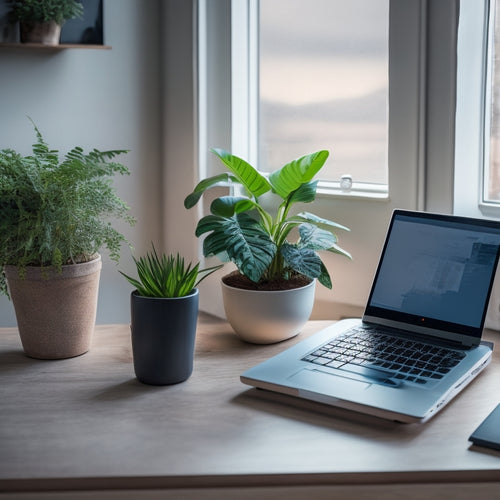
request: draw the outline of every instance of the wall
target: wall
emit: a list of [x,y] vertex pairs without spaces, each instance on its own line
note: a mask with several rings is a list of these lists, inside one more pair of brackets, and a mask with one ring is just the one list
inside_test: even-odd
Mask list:
[[[12,49],[0,49],[0,148],[12,148],[27,155],[34,140],[33,130],[27,116],[33,119],[51,147],[64,152],[77,145],[87,148],[131,150],[119,160],[129,167],[132,175],[115,180],[118,193],[130,206],[132,214],[138,219],[133,229],[125,225],[119,225],[137,253],[144,251],[152,241],[160,247],[163,239],[161,228],[161,87],[160,0],[105,0],[104,5],[104,43],[112,46],[112,50],[72,49],[58,52]],[[127,323],[129,319],[129,300],[130,286],[117,271],[133,272],[130,250],[124,246],[119,266],[110,261],[104,251],[97,323]],[[16,324],[12,303],[2,296],[0,300],[0,326],[12,326]]]

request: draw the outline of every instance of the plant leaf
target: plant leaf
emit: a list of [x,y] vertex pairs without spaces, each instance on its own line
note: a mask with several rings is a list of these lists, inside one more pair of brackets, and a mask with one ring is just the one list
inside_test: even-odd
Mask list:
[[322,150],[315,153],[304,156],[285,165],[278,170],[270,174],[269,181],[274,192],[285,199],[293,192],[299,188],[302,184],[310,182],[324,164],[329,156],[329,151]]
[[323,226],[333,227],[347,231],[351,231],[347,227],[327,219],[320,217],[308,212],[302,212],[290,218],[289,221],[303,222],[307,222],[311,223],[320,227]]
[[281,246],[281,253],[286,262],[287,265],[295,271],[312,279],[319,277],[321,275],[322,267],[321,269],[322,261],[315,251],[308,248],[301,248],[286,242]]
[[316,251],[320,250],[324,250],[343,255],[352,260],[352,257],[350,253],[338,246],[336,235],[330,231],[322,229],[312,224],[305,223],[300,225],[299,228],[300,239],[299,244],[300,247],[309,248]]
[[227,186],[231,185],[231,182],[238,182],[237,178],[227,173],[223,173],[218,175],[205,179],[199,182],[192,193],[187,196],[184,201],[184,205],[186,209],[192,208],[199,200],[205,191],[210,188],[216,186]]
[[348,252],[340,247],[336,244],[335,244],[331,246],[333,247],[328,248],[327,251],[338,254],[342,255],[352,260],[352,255]]
[[211,267],[198,270],[197,276],[197,280],[194,286],[198,286],[201,281],[202,281],[211,274],[224,266],[221,264],[219,265],[213,266]]
[[196,231],[197,236],[209,232],[203,243],[203,252],[206,257],[226,253],[242,273],[254,282],[258,282],[270,264],[276,252],[276,246],[265,231],[261,227],[257,221],[244,212],[228,218],[214,215],[206,216],[199,221]]
[[309,203],[315,200],[318,181],[314,181],[307,183],[303,184],[296,190],[292,193],[289,199],[289,203],[292,204],[299,202],[305,203]]
[[216,215],[208,215],[200,219],[195,230],[195,236],[199,237],[204,234],[212,231],[220,229],[221,224],[222,224],[221,220],[224,220],[224,217]]
[[300,237],[299,246],[302,248],[308,248],[316,251],[319,250],[327,250],[337,243],[337,237],[331,232],[320,228],[312,224],[307,223],[299,225],[299,233]]
[[223,196],[214,200],[211,205],[210,209],[211,213],[215,215],[219,215],[225,217],[230,217],[237,213],[245,212],[246,211],[251,210],[256,207],[256,203],[248,198],[244,197],[227,196]]
[[326,267],[322,261],[321,266],[321,273],[318,277],[318,281],[324,286],[329,289],[332,289],[332,282],[330,276]]
[[219,158],[236,177],[240,183],[244,186],[247,191],[257,198],[271,189],[271,186],[267,179],[263,176],[252,166],[244,160],[222,149],[215,148],[210,150],[219,157]]

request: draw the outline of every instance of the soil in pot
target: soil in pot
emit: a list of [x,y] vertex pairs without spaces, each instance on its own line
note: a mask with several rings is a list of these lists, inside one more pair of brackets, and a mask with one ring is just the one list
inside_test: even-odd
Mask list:
[[283,280],[261,281],[258,284],[252,281],[237,270],[236,270],[221,278],[226,285],[237,288],[249,290],[271,291],[282,290],[289,290],[303,287],[309,284],[312,280],[303,275],[297,274],[293,275],[289,280]]

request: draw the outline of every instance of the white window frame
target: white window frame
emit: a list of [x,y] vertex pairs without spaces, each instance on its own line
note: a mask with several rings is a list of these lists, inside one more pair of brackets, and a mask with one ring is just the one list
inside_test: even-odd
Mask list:
[[[200,170],[202,174],[217,172],[217,165],[207,153],[208,148],[217,145],[228,149],[255,164],[257,159],[257,106],[258,96],[257,79],[248,77],[258,73],[257,48],[248,43],[250,33],[258,23],[257,1],[250,0],[199,0],[198,14],[199,36],[198,44],[199,156]],[[398,58],[398,69],[390,68],[390,79],[394,84],[389,90],[389,99],[395,103],[390,111],[389,130],[389,196],[381,189],[372,184],[368,190],[365,183],[354,183],[352,190],[348,193],[342,191],[338,182],[322,182],[320,194],[335,194],[345,198],[371,198],[373,202],[383,200],[393,207],[424,208],[425,166],[425,84],[427,76],[425,54],[426,44],[421,38],[426,31],[425,20],[427,9],[427,0],[393,0],[391,4],[393,27],[390,39],[392,57]],[[218,109],[230,109],[229,114],[214,116],[208,112],[208,103],[218,102]],[[210,67],[225,68],[225,78],[215,79],[209,73]],[[229,39],[236,49],[228,54],[224,45]],[[231,21],[227,25],[220,22],[221,17]],[[391,161],[400,167],[391,169]],[[219,142],[214,141],[214,135],[219,135]],[[211,37],[210,33],[217,33],[219,37]]]
[[[320,181],[317,194],[346,198],[364,198],[391,201],[398,200],[397,192],[406,191],[405,200],[415,208],[451,211],[452,191],[455,96],[455,62],[449,55],[455,51],[455,21],[458,11],[458,0],[449,0],[433,3],[426,0],[392,0],[390,16],[393,20],[390,30],[390,59],[398,59],[396,66],[390,60],[390,101],[398,104],[390,106],[389,127],[388,161],[389,165],[389,186],[354,182],[350,191],[342,190],[339,181]],[[231,0],[232,43],[236,48],[232,55],[232,123],[238,125],[232,129],[232,150],[257,164],[258,151],[258,98],[258,0]],[[408,153],[403,161],[396,160],[403,151]],[[411,194],[405,187],[411,183],[415,189]],[[450,70],[449,76],[442,78],[442,71]]]
[[495,16],[496,4],[495,0],[488,0],[485,6],[484,23],[484,42],[485,46],[483,50],[483,70],[484,74],[483,85],[483,103],[482,112],[483,120],[482,137],[483,153],[481,158],[480,179],[481,193],[480,191],[479,203],[482,208],[483,213],[491,213],[491,208],[495,208],[494,214],[500,218],[500,204],[488,202],[486,196],[487,188],[485,178],[485,171],[486,163],[490,163],[491,112],[492,112],[491,100],[492,96],[493,71],[493,59],[495,35]]
[[486,202],[484,195],[484,165],[489,159],[490,112],[488,104],[490,100],[491,78],[490,55],[489,51],[494,35],[492,3],[488,0],[461,0],[457,50],[458,55],[457,76],[456,136],[455,145],[454,214],[484,218],[500,218],[500,205]]

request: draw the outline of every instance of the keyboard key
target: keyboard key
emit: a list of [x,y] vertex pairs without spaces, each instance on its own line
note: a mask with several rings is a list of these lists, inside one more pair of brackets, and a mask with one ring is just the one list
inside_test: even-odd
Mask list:
[[332,360],[334,361],[330,361],[328,364],[324,365],[333,368],[338,368],[344,365],[344,363],[336,360]]

